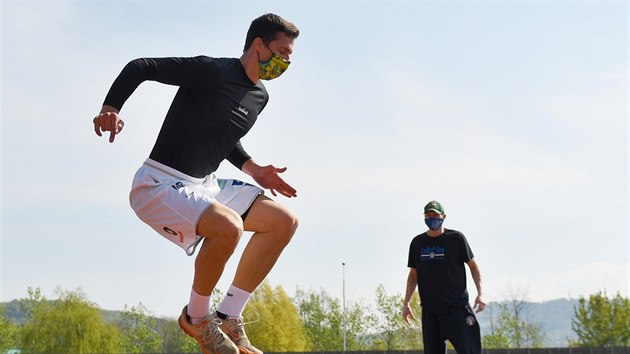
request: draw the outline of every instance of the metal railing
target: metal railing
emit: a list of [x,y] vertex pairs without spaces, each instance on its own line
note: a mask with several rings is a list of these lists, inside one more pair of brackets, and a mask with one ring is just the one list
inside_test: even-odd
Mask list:
[[[630,354],[630,347],[610,347],[588,348],[570,347],[568,348],[531,348],[509,349],[483,349],[481,354]],[[286,352],[278,353],[268,352],[265,354],[424,354],[423,350],[408,350],[406,351],[349,351],[345,352],[341,351],[313,352]],[[448,350],[447,354],[456,354],[455,350]]]

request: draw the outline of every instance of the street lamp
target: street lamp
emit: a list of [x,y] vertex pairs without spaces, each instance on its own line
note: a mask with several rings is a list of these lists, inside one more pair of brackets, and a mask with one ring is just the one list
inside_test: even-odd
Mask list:
[[345,290],[345,267],[346,263],[342,261],[342,299],[343,303],[342,308],[343,314],[342,318],[343,324],[343,351],[345,354],[346,350],[346,334],[347,330],[346,311]]

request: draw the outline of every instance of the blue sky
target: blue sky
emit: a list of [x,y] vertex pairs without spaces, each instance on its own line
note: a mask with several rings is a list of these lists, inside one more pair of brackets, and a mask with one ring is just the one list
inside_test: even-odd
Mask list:
[[[128,191],[134,172],[149,154],[176,88],[149,82],[142,84],[122,109],[125,129],[113,145],[93,133],[92,122],[112,81],[129,60],[139,57],[186,56],[201,55],[239,57],[250,21],[264,12],[274,12],[295,23],[301,29],[289,70],[279,79],[268,83],[269,104],[243,144],[258,162],[289,167],[284,176],[298,191],[298,199],[277,198],[296,212],[301,220],[299,231],[268,279],[292,295],[296,289],[324,290],[341,298],[342,262],[346,263],[346,294],[350,299],[371,302],[379,283],[391,294],[404,292],[408,246],[413,236],[424,231],[421,207],[430,199],[442,200],[448,215],[445,226],[465,233],[480,265],[487,300],[501,300],[518,291],[534,301],[583,296],[602,290],[628,296],[628,4],[624,1],[593,2],[487,1],[314,2],[108,1],[2,1],[2,185],[1,302],[24,297],[28,286],[38,286],[50,297],[57,286],[69,290],[81,288],[94,303],[111,310],[141,302],[158,315],[175,316],[188,299],[194,261],[140,222],[128,206]],[[218,285],[224,290],[228,287],[247,234]],[[218,176],[249,179],[226,162],[217,171]]]

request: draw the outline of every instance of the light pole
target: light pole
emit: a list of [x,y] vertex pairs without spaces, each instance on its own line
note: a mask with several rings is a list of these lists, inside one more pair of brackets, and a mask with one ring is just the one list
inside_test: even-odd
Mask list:
[[345,354],[346,350],[346,334],[347,330],[346,311],[345,290],[345,267],[346,263],[342,261],[342,302],[343,302],[342,306],[343,315],[342,313],[343,329],[343,351]]

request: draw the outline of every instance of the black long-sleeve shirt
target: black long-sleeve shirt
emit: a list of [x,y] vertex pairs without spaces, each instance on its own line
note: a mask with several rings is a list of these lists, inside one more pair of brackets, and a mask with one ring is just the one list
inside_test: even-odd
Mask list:
[[268,101],[269,96],[261,81],[255,84],[249,79],[239,59],[235,58],[213,58],[205,56],[189,58],[144,58],[133,60],[127,64],[112,85],[103,103],[112,106],[120,110],[125,102],[142,82],[150,80],[179,87],[166,116],[155,144],[149,157],[154,160],[193,177],[202,178],[215,171],[223,160],[227,159],[239,169],[250,158],[241,145],[240,140],[251,128]]

